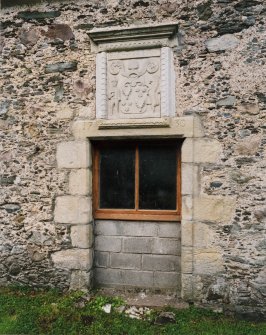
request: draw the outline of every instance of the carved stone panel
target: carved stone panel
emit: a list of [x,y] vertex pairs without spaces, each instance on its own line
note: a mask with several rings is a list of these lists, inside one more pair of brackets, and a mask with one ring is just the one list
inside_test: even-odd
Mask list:
[[144,118],[151,118],[160,117],[161,93],[160,80],[161,76],[160,59],[160,49],[152,50],[133,51],[118,53],[112,53],[108,54],[107,63],[107,93],[108,101],[107,105],[108,115],[108,119],[121,119]]
[[177,24],[169,23],[171,24],[160,24],[153,27],[148,26],[94,29],[90,31],[91,44],[97,52],[96,61],[96,119],[110,119],[115,120],[132,119],[166,118],[175,117],[175,71],[173,65],[173,51],[172,47],[177,45],[176,35],[177,29]]

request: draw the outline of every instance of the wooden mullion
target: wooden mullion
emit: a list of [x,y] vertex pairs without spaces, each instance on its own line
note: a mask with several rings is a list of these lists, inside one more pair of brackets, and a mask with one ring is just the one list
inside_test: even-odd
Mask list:
[[99,149],[95,147],[93,149],[93,192],[92,202],[93,208],[93,212],[95,212],[98,208],[99,210],[99,199],[100,195],[99,174],[100,166],[99,153]]
[[140,146],[136,145],[135,156],[135,210],[137,211],[139,208],[139,147]]

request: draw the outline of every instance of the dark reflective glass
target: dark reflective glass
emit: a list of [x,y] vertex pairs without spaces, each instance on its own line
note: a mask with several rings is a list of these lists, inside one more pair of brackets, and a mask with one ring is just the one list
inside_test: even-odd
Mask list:
[[100,150],[100,208],[117,209],[135,209],[135,150],[132,148],[126,148],[122,147],[120,148],[106,148]]
[[177,149],[173,146],[166,146],[144,145],[139,148],[139,209],[164,210],[175,210],[176,208],[177,160]]

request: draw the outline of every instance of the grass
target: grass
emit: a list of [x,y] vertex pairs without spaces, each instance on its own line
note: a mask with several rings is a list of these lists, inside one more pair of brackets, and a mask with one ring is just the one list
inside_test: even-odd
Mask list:
[[[30,334],[39,335],[43,334],[56,335],[81,335],[85,334],[90,335],[176,335],[266,335],[266,323],[256,323],[240,321],[206,310],[193,308],[178,310],[168,308],[167,310],[173,312],[175,316],[175,322],[162,325],[157,325],[154,321],[161,311],[155,310],[144,320],[131,319],[123,313],[116,312],[115,308],[123,304],[122,299],[99,296],[94,296],[88,301],[82,292],[74,292],[66,294],[62,294],[56,291],[36,291],[29,289],[16,288],[12,289],[2,288],[0,291],[0,334]],[[112,310],[110,314],[105,313],[101,308],[108,303],[112,303]]]

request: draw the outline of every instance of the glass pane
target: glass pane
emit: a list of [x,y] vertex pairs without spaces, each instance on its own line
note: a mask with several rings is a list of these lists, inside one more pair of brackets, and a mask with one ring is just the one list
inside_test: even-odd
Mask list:
[[100,150],[100,208],[117,209],[135,209],[135,203],[135,149],[122,147],[120,148],[106,148]]
[[177,160],[177,152],[176,147],[170,146],[160,146],[156,147],[155,145],[145,146],[140,146],[139,151],[139,209],[164,210],[175,210],[176,208]]

